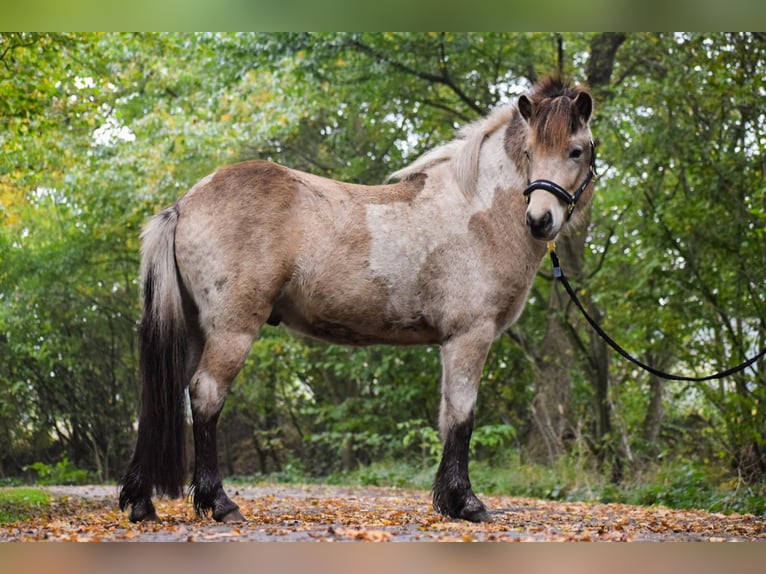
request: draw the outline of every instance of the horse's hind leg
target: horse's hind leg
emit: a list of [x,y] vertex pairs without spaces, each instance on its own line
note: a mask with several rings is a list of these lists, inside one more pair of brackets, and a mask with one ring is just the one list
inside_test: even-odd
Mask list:
[[449,517],[465,519],[473,522],[490,521],[489,515],[484,505],[472,491],[468,470],[469,445],[473,428],[474,410],[482,368],[493,337],[493,326],[487,326],[453,338],[444,344],[442,350],[442,395],[440,413],[440,431],[443,444],[442,458],[434,481],[433,492],[433,503],[436,510]]
[[241,368],[256,336],[246,332],[216,332],[207,335],[204,347],[198,367],[191,380],[190,386],[195,454],[195,467],[192,482],[195,512],[199,515],[205,515],[211,511],[215,520],[223,522],[240,521],[244,520],[237,506],[224,492],[221,475],[219,470],[216,437],[217,422],[229,388],[232,381]]

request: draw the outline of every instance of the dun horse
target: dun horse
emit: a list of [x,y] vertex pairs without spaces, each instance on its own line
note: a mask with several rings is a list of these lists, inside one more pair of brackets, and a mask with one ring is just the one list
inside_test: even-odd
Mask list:
[[529,94],[464,128],[455,140],[428,153],[391,177],[396,183],[371,187],[334,181],[264,161],[250,161],[223,168],[199,181],[185,195],[150,221],[142,233],[143,315],[139,333],[142,394],[135,454],[121,482],[120,509],[130,508],[131,521],[157,520],[152,494],[181,497],[185,481],[185,390],[190,394],[195,457],[191,488],[195,512],[223,521],[244,520],[237,506],[225,493],[217,463],[216,425],[229,388],[264,323],[284,326],[302,334],[341,344],[441,345],[442,372],[439,423],[443,452],[433,486],[433,505],[443,515],[474,521],[490,520],[487,509],[472,490],[467,465],[479,379],[490,345],[519,317],[548,242],[578,218],[570,218],[575,202],[586,203],[591,199],[594,151],[589,126],[593,103],[588,91],[555,77],[539,82]]

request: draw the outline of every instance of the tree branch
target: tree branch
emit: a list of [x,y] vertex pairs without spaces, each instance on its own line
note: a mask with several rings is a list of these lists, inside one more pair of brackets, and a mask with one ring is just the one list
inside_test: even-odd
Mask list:
[[438,75],[416,69],[390,57],[384,53],[364,43],[356,38],[352,38],[349,43],[350,47],[354,48],[366,54],[372,58],[388,65],[400,72],[420,79],[431,83],[443,85],[447,87],[464,103],[471,109],[480,115],[484,115],[487,111],[464,93],[449,75],[446,65],[446,59],[444,58],[443,43],[441,45],[440,58],[439,65],[441,73]]

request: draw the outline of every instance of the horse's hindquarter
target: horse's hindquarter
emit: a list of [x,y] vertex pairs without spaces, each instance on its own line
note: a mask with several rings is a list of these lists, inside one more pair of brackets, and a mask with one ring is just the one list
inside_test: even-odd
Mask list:
[[292,271],[292,261],[296,243],[296,228],[288,224],[295,204],[294,186],[289,179],[289,171],[284,167],[267,162],[246,162],[221,169],[201,180],[178,202],[179,216],[175,239],[176,260],[183,284],[199,310],[201,326],[208,333],[221,329],[249,331],[256,334],[270,313],[273,300]]

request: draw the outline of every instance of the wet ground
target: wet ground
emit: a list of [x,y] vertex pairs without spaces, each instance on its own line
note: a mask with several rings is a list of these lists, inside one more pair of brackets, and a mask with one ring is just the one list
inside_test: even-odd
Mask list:
[[227,493],[238,503],[247,522],[221,525],[208,518],[196,517],[188,500],[160,500],[155,502],[161,523],[131,524],[117,506],[117,487],[110,486],[47,487],[54,501],[50,508],[26,521],[0,527],[0,541],[326,541],[728,541],[766,541],[766,517],[715,514],[702,511],[673,510],[661,507],[640,507],[621,504],[600,504],[548,501],[517,497],[482,496],[492,513],[493,523],[474,524],[446,519],[432,511],[429,492],[394,488],[278,485],[249,485],[227,485]]

